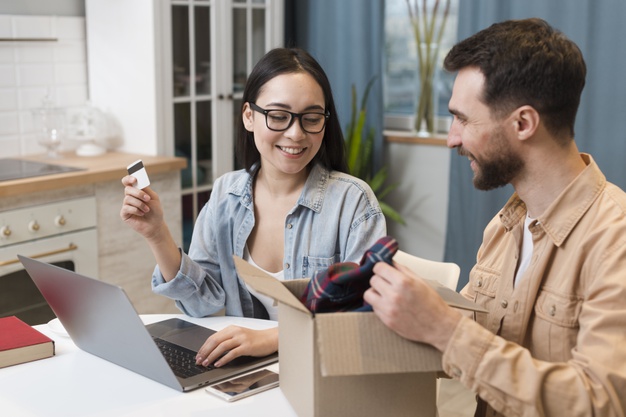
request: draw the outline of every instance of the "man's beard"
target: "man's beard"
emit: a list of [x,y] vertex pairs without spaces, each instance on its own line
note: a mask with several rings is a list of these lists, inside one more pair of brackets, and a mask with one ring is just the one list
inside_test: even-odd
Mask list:
[[459,155],[469,156],[474,160],[475,166],[475,172],[473,182],[475,188],[486,191],[505,186],[511,182],[518,174],[524,166],[522,159],[513,151],[501,129],[499,129],[492,134],[491,141],[493,148],[487,157],[479,159],[462,148],[458,148]]

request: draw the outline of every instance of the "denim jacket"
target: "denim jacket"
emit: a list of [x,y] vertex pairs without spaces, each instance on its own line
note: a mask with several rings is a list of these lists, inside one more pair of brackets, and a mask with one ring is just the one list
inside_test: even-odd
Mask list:
[[[237,274],[232,256],[242,257],[247,240],[251,233],[255,223],[252,193],[254,176],[242,170],[224,174],[215,181],[210,199],[197,218],[188,255],[183,252],[180,269],[174,279],[168,282],[164,280],[157,265],[152,278],[152,286],[155,293],[174,299],[178,308],[186,314],[197,317],[212,315],[225,309],[225,315],[253,317],[253,302],[244,282]],[[349,261],[359,262],[365,251],[386,234],[386,222],[373,191],[365,182],[348,174],[328,170],[318,164],[313,166],[297,204],[288,214],[285,220],[284,237],[284,280],[310,277],[318,270],[328,268],[332,263]]]

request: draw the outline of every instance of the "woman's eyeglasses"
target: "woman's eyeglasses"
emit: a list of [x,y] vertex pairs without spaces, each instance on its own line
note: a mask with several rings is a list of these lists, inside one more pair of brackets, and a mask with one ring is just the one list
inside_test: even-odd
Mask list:
[[284,131],[290,128],[296,118],[298,117],[301,129],[308,133],[313,134],[320,133],[324,128],[327,120],[330,116],[329,112],[322,113],[316,112],[295,113],[284,110],[267,110],[260,107],[254,103],[249,102],[250,106],[252,109],[265,115],[266,124],[267,128],[273,131]]

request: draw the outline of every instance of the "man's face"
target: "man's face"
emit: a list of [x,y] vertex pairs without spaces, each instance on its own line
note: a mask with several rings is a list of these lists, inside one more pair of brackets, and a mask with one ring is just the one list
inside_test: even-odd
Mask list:
[[457,149],[459,155],[466,156],[470,161],[470,166],[474,174],[473,183],[476,188],[482,190],[488,190],[504,186],[512,182],[521,171],[524,165],[523,161],[514,148],[512,140],[507,130],[507,117],[500,120],[493,119],[490,110],[479,98],[482,92],[484,83],[484,76],[477,68],[469,67],[463,69],[459,72],[455,81],[449,108],[454,117],[448,136],[448,147]]

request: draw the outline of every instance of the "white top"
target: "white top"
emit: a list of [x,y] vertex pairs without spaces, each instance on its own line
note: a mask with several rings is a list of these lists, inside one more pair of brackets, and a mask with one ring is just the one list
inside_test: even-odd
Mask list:
[[526,216],[525,222],[523,230],[522,244],[522,248],[518,268],[515,277],[514,283],[514,287],[516,286],[523,275],[527,269],[531,261],[533,250],[533,243],[532,234],[529,229],[530,225],[535,219],[533,219],[528,216]]
[[[269,319],[276,321],[278,320],[278,308],[276,300],[260,293],[246,283],[246,286],[249,292],[261,302],[266,309],[269,315]],[[251,265],[261,270],[267,274],[281,281],[284,281],[284,270],[279,271],[274,273],[266,271],[255,263],[250,254],[246,245],[244,249],[243,258],[246,261]]]

